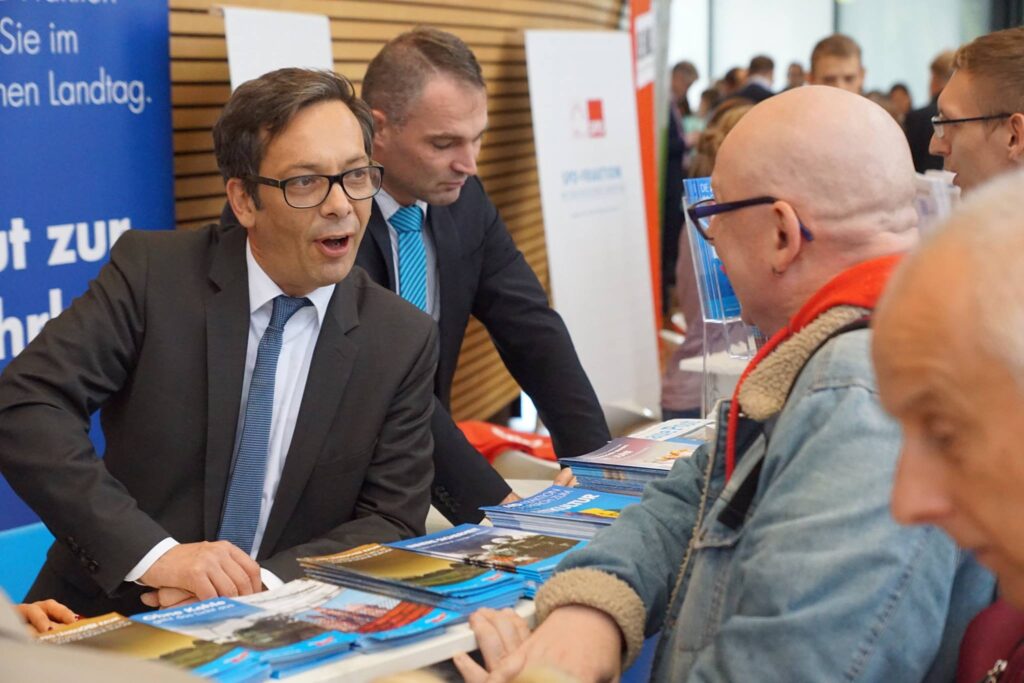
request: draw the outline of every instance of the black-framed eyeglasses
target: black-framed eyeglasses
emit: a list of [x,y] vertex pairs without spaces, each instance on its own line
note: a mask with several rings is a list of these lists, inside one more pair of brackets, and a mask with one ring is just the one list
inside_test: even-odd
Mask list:
[[[769,196],[761,196],[748,199],[722,203],[717,203],[715,199],[711,198],[696,202],[686,207],[686,211],[690,219],[702,237],[711,244],[715,240],[709,235],[710,225],[710,220],[712,216],[748,207],[775,203],[779,199]],[[799,223],[801,234],[806,241],[814,241],[814,236],[801,221]]]
[[354,168],[335,175],[323,175],[315,174],[295,176],[281,180],[252,175],[246,177],[247,180],[281,189],[287,204],[294,208],[301,209],[317,207],[327,199],[333,185],[337,183],[349,199],[356,201],[372,198],[380,190],[384,171],[383,166],[373,164],[362,167]]
[[952,119],[948,119],[944,118],[940,115],[934,116],[930,119],[935,137],[942,139],[945,135],[943,126],[959,124],[970,122],[1003,119],[1011,117],[1013,113],[1000,113],[990,115]]

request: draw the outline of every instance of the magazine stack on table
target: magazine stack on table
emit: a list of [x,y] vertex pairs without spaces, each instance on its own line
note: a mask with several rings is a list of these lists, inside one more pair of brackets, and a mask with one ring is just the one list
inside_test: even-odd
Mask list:
[[482,606],[498,609],[513,606],[524,593],[526,588],[523,578],[516,574],[429,556],[379,544],[367,544],[344,552],[325,556],[300,558],[299,562],[311,578],[346,587],[432,605],[442,609],[468,614]]
[[196,639],[224,645],[244,647],[255,652],[260,660],[270,666],[272,678],[280,678],[341,657],[350,653],[357,639],[356,635],[323,628],[315,623],[298,620],[294,616],[266,610],[238,599],[214,598],[181,607],[143,613],[130,617],[134,621]]
[[420,537],[387,544],[391,546],[442,559],[488,568],[514,572],[525,579],[525,595],[531,599],[540,585],[549,578],[562,558],[573,550],[586,545],[586,541],[504,528],[464,524],[456,527]]
[[194,676],[224,683],[247,683],[266,680],[272,674],[270,665],[260,660],[255,652],[232,644],[219,644],[190,637],[144,624],[116,613],[109,613],[101,616],[83,619],[72,624],[58,627],[37,637],[40,642],[58,645],[71,644],[139,659],[158,661],[184,669]]
[[576,487],[551,486],[533,496],[499,506],[489,506],[481,508],[496,527],[523,530],[588,541],[599,530],[611,524],[619,515],[622,509],[639,501],[634,496],[590,490]]
[[580,485],[588,489],[639,496],[648,482],[664,478],[678,459],[690,457],[696,449],[706,442],[711,421],[696,419],[677,419],[667,421],[627,436],[615,439],[597,451],[573,458],[560,459],[561,464],[570,466]]
[[288,615],[297,620],[312,623],[325,629],[356,635],[355,649],[359,651],[376,651],[380,649],[403,646],[434,635],[447,626],[465,620],[465,615],[419,603],[343,587],[309,579],[298,579],[290,582],[276,589],[255,594],[238,599],[267,611]]

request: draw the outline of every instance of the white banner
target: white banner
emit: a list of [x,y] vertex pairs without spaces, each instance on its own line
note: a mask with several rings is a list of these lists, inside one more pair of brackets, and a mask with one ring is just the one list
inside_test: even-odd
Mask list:
[[280,68],[296,67],[334,70],[329,19],[324,15],[231,7],[223,7],[231,86],[233,90],[243,83]]
[[553,300],[567,324],[584,366],[607,413],[623,408],[634,412],[657,411],[659,402],[659,373],[632,68],[630,37],[624,32],[526,31],[526,44],[529,87]]

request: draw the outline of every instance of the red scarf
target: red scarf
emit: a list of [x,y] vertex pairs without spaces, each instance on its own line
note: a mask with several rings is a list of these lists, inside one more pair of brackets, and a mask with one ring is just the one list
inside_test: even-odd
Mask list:
[[739,414],[739,393],[744,381],[764,358],[770,354],[781,344],[800,331],[824,312],[837,306],[847,305],[873,309],[877,302],[892,272],[902,257],[898,254],[865,261],[842,272],[814,294],[790,320],[786,327],[774,334],[747,365],[740,378],[733,394],[728,417],[726,448],[726,481],[730,478],[735,468],[735,445]]

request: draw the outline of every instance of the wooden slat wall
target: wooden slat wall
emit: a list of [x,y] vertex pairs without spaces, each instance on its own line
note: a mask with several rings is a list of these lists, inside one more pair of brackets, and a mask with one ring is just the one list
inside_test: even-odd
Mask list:
[[[482,181],[507,223],[513,238],[544,285],[548,287],[548,270],[527,82],[523,30],[532,28],[601,29],[618,27],[623,0],[230,0],[233,5],[324,14],[330,16],[335,69],[360,86],[366,66],[385,41],[418,25],[433,25],[461,36],[473,49],[482,66],[489,90],[489,125],[478,163]],[[176,213],[179,228],[189,229],[217,219],[223,205],[223,187],[212,152],[211,128],[230,92],[223,19],[209,10],[224,0],[170,0],[171,57]],[[486,419],[514,399],[519,389],[504,368],[483,327],[473,319],[467,331],[453,388],[452,413],[455,419]]]

